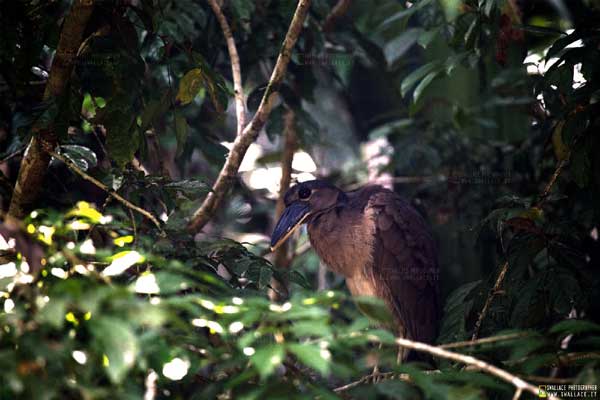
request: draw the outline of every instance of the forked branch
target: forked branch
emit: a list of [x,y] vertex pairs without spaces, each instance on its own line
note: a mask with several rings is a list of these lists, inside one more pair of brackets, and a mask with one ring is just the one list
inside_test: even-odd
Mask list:
[[293,48],[302,29],[303,23],[306,18],[310,4],[310,0],[300,0],[296,9],[265,92],[256,113],[250,122],[236,138],[223,167],[214,184],[211,191],[194,214],[188,226],[188,230],[192,233],[199,232],[212,217],[221,203],[227,191],[233,184],[240,165],[249,146],[253,143],[268,117],[275,99],[275,95],[287,69]]

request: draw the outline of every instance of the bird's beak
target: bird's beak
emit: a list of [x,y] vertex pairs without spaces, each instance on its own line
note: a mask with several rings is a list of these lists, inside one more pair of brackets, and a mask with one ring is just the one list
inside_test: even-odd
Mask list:
[[285,242],[290,235],[303,223],[310,214],[309,209],[309,203],[298,201],[289,205],[284,211],[274,229],[271,239],[271,251],[275,251],[281,244]]

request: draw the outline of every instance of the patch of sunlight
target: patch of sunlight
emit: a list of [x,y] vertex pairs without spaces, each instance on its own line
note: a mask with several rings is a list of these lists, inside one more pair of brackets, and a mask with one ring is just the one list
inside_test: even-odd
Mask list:
[[312,173],[304,172],[297,174],[292,174],[292,177],[296,179],[299,183],[304,182],[312,180],[315,180],[316,178]]
[[275,304],[271,304],[269,305],[269,309],[274,312],[284,312],[288,311],[292,308],[292,304],[289,302],[287,302],[281,305]]
[[162,374],[166,377],[171,380],[180,380],[187,375],[190,366],[190,362],[186,360],[179,358],[174,358],[169,362],[163,365]]
[[15,239],[13,238],[9,238],[7,241],[0,233],[0,250],[7,250],[15,247],[16,243]]
[[91,239],[86,239],[80,246],[79,251],[83,254],[93,255],[96,253],[96,249]]
[[195,326],[198,327],[206,327],[208,322],[206,319],[202,318],[195,318],[197,319],[193,319],[191,323]]
[[233,304],[238,305],[242,305],[244,301],[243,300],[242,298],[237,297],[233,297],[232,300]]
[[252,347],[244,347],[243,349],[243,353],[247,356],[253,356],[251,355],[255,354],[255,349]]
[[7,278],[15,276],[18,272],[16,265],[16,263],[12,262],[11,262],[4,264],[0,265],[0,279]]
[[67,217],[75,216],[80,217],[84,217],[88,219],[93,223],[101,223],[103,215],[94,208],[88,203],[84,201],[81,201],[76,204],[76,207],[66,214]]
[[[263,152],[261,146],[253,142],[248,148],[245,154],[239,169],[239,172],[248,172],[254,170],[256,167],[256,160],[262,156]],[[231,150],[233,146],[233,142],[221,142],[221,144],[229,150]]]
[[51,274],[56,277],[62,279],[66,279],[68,276],[67,272],[63,269],[61,268],[55,267],[50,270]]
[[113,241],[116,246],[121,247],[125,246],[125,244],[129,244],[133,242],[135,240],[134,239],[133,235],[128,235],[126,236],[122,236],[114,239]]
[[91,225],[89,223],[85,222],[82,220],[74,220],[68,225],[70,229],[75,230],[86,230],[90,229]]
[[204,299],[200,299],[199,301],[200,305],[210,310],[212,310],[215,308],[215,304],[212,301]]
[[239,307],[228,305],[223,306],[217,305],[219,306],[215,306],[214,311],[215,313],[220,314],[234,314],[239,312]]
[[72,352],[72,358],[78,363],[82,365],[84,365],[87,361],[87,356],[85,352],[78,350],[76,350]]
[[264,189],[268,190],[272,194],[277,194],[279,189],[279,184],[281,179],[282,173],[281,167],[278,166],[274,167],[265,167],[257,168],[244,175],[243,178],[246,184],[255,190]]
[[146,258],[136,251],[126,251],[115,254],[112,258],[112,261],[110,265],[101,272],[105,276],[115,276],[121,274],[133,265],[144,261]]
[[15,307],[15,304],[13,300],[9,298],[4,301],[4,312],[8,314],[13,312]]
[[303,151],[295,152],[292,163],[292,168],[297,171],[310,173],[316,171],[317,169],[316,165],[311,156],[307,153]]
[[136,280],[134,289],[136,293],[151,294],[156,294],[160,293],[160,289],[157,283],[155,275],[151,273],[145,273]]
[[45,226],[46,225],[41,225],[37,230],[41,233],[38,235],[38,239],[42,241],[44,243],[48,245],[52,245],[52,237],[56,230],[55,227]]
[[243,323],[239,321],[235,321],[229,325],[229,332],[234,333],[234,334],[240,332],[244,327]]

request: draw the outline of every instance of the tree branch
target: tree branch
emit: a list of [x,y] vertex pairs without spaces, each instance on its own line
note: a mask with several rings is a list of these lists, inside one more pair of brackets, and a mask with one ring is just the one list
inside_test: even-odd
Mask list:
[[264,125],[270,113],[276,93],[286,71],[291,55],[291,51],[297,40],[300,33],[310,5],[310,0],[300,0],[297,6],[267,87],[256,113],[250,122],[237,137],[221,171],[212,189],[198,210],[194,213],[188,229],[191,233],[198,232],[213,216],[223,199],[228,188],[230,188],[249,145],[256,139],[260,130]]
[[465,341],[449,343],[440,345],[437,347],[445,349],[476,346],[483,344],[493,343],[503,341],[507,341],[529,336],[531,334],[525,333],[515,333],[511,334],[501,335],[474,340]]
[[[84,179],[90,182],[107,193],[110,196],[121,203],[128,208],[137,212],[144,216],[154,223],[158,229],[162,231],[161,226],[157,218],[147,211],[142,208],[137,206],[121,196],[117,193],[93,177],[89,175],[77,167],[72,161],[53,151],[49,151],[48,154],[64,163],[67,167],[79,175]],[[135,230],[135,222],[133,225]]]
[[241,65],[234,38],[229,25],[219,5],[216,0],[207,0],[209,4],[216,16],[225,37],[231,62],[232,73],[234,88],[234,93],[236,106],[237,128],[237,136],[241,135],[245,126],[245,120],[246,112],[243,89],[241,70]]
[[[284,140],[281,159],[281,166],[282,172],[279,191],[276,206],[276,217],[279,218],[282,214],[285,208],[284,197],[291,184],[291,178],[293,157],[297,147],[297,143],[295,129],[295,116],[293,110],[287,109],[283,117],[284,123],[284,130],[283,132]],[[286,246],[281,246],[276,250],[274,259],[276,266],[285,267],[288,259]]]
[[499,274],[493,287],[490,291],[488,297],[487,297],[481,312],[475,324],[474,331],[472,337],[472,341],[476,340],[479,334],[483,321],[487,314],[492,302],[499,290],[502,284],[508,269],[509,265],[507,260],[502,266]]
[[[402,338],[396,338],[396,342],[399,346],[425,353],[442,358],[462,363],[468,366],[472,366],[481,371],[487,373],[511,384],[517,388],[517,392],[525,390],[537,396],[539,388],[527,382],[519,377],[497,367],[472,356],[457,353],[423,343],[417,342]],[[556,400],[556,397],[548,396],[550,400]]]
[[328,32],[332,30],[335,24],[339,19],[345,15],[349,8],[352,0],[339,0],[327,16],[323,25],[322,29],[324,32]]
[[[281,168],[282,172],[276,208],[276,219],[281,216],[285,208],[284,197],[291,184],[291,178],[293,157],[297,147],[297,143],[295,129],[295,118],[294,111],[290,109],[286,109],[283,119],[284,123],[283,136],[284,140],[281,159]],[[273,289],[269,292],[269,296],[272,301],[283,301],[283,297],[288,295],[287,282],[280,281],[273,277],[271,280],[271,285]],[[281,246],[275,251],[274,260],[275,266],[279,268],[288,268],[291,261],[292,257],[288,255],[288,246]]]
[[[57,143],[57,136],[52,125],[48,128],[43,128],[36,124],[32,129],[33,136],[21,164],[17,180],[11,200],[8,213],[9,218],[23,219],[39,195],[50,159],[49,155],[46,150],[55,148]],[[64,92],[69,80],[78,50],[82,42],[84,31],[93,9],[94,0],[76,0],[73,5],[69,14],[65,17],[58,44],[43,97],[45,101],[60,97]]]

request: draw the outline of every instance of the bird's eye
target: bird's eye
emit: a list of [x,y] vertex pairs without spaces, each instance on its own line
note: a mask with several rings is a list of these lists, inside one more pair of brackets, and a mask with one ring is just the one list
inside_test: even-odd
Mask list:
[[305,187],[302,188],[301,187],[298,193],[298,197],[301,199],[307,199],[309,198],[311,194],[311,190],[309,188]]

